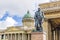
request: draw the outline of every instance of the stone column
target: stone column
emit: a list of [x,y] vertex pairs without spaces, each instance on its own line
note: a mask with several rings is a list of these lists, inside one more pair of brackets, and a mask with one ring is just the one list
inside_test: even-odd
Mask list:
[[18,40],[21,40],[19,38],[20,34],[18,32]]
[[16,33],[16,40],[18,40],[18,33]]
[[22,40],[22,33],[20,33],[20,40]]
[[52,40],[53,34],[52,28],[53,26],[51,28],[51,25],[49,21],[48,23],[48,39],[51,40]]
[[56,28],[56,32],[55,36],[56,40],[58,40],[58,30]]
[[28,34],[28,40],[30,40],[30,34]]
[[54,40],[55,40],[55,29],[53,32],[54,36]]
[[24,40],[28,40],[28,34],[24,33]]
[[24,40],[24,34],[22,32],[22,40]]
[[14,40],[14,34],[12,32],[12,40]]
[[8,40],[9,40],[9,34],[7,34],[8,36]]
[[4,33],[4,38],[2,39],[7,40],[5,39],[5,35]]
[[12,33],[11,35],[11,40],[12,40]]
[[1,40],[2,36],[0,34],[0,40]]
[[22,40],[28,40],[27,36],[29,36],[25,34],[27,33],[22,33]]
[[15,35],[15,40],[16,40],[16,33]]
[[60,40],[60,28],[59,30],[59,40]]
[[20,33],[18,33],[18,40],[22,40],[22,34]]

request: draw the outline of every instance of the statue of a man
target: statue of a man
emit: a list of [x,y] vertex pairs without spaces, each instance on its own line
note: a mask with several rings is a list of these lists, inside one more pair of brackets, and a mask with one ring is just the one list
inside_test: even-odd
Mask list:
[[34,15],[35,23],[36,31],[38,31],[42,32],[43,31],[42,24],[42,23],[44,19],[44,13],[40,10],[42,9],[38,8],[38,11],[35,12],[35,17]]

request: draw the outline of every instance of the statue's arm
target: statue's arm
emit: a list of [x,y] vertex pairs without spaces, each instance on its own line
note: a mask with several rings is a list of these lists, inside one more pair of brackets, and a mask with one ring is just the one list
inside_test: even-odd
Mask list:
[[44,17],[45,19],[44,15],[44,12],[42,12],[43,19]]
[[37,14],[35,13],[34,19],[38,18],[37,17]]
[[42,22],[43,22],[45,18],[44,13],[43,11],[42,13]]

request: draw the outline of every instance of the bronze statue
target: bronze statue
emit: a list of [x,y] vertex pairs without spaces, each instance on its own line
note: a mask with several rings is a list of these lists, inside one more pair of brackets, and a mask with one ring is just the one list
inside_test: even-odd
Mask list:
[[34,15],[35,23],[36,31],[38,31],[42,32],[43,31],[42,24],[42,23],[44,19],[44,13],[40,10],[42,9],[38,8],[38,11],[35,12],[35,17]]

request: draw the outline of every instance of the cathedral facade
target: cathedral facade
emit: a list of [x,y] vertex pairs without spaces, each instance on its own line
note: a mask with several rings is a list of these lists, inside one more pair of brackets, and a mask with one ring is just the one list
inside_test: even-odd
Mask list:
[[48,34],[46,35],[47,39],[48,40],[60,40],[60,1],[59,1],[55,0],[57,1],[52,2],[54,1],[48,3],[44,3],[39,5],[42,10],[43,12],[44,10],[45,18],[44,23],[42,24],[44,31]]
[[6,28],[8,29],[2,30],[0,32],[0,40],[60,40],[60,1],[54,1],[56,2],[51,2],[47,3],[39,4],[39,6],[44,13],[44,17],[45,17],[42,25],[43,29],[43,32],[34,32],[32,31],[36,29],[34,25],[34,19],[30,14],[28,10],[27,14],[25,14],[22,21],[23,25],[23,26],[20,27],[20,26],[15,27],[13,26]]
[[6,28],[8,29],[2,30],[0,32],[0,40],[31,40],[31,35],[32,29],[35,29],[34,24],[34,19],[30,14],[28,10],[27,13],[28,14],[25,14],[22,21],[23,25],[24,26],[13,26]]

